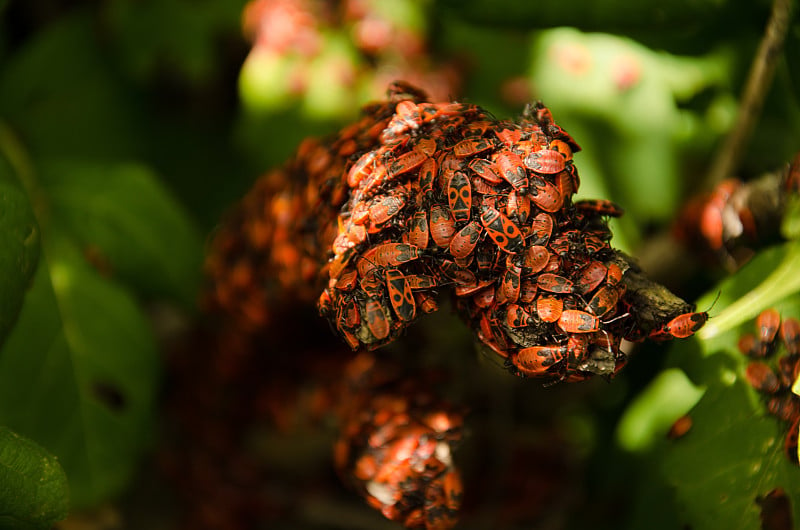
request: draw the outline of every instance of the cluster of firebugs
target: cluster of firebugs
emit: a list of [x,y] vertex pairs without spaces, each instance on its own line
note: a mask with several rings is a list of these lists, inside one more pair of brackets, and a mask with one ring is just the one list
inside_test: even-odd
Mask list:
[[[606,218],[623,214],[612,202],[596,200],[571,201],[580,183],[572,158],[580,146],[555,123],[542,104],[530,106],[519,121],[499,121],[474,104],[428,102],[423,91],[398,81],[389,87],[387,100],[365,106],[362,118],[326,140],[307,139],[288,163],[264,176],[228,215],[211,242],[205,265],[209,282],[205,300],[205,310],[224,314],[244,333],[266,328],[291,306],[317,303],[320,312],[353,349],[374,349],[398,338],[420,315],[437,310],[436,294],[445,289],[454,293],[456,309],[473,331],[481,347],[501,359],[512,373],[549,382],[585,380],[595,374],[612,375],[626,362],[620,340],[665,339],[690,336],[708,320],[707,312],[676,314],[653,330],[639,330],[625,297],[626,262],[615,257]],[[374,385],[356,385],[368,399],[350,398],[351,405],[339,413],[343,433],[335,447],[337,469],[383,514],[410,527],[449,528],[455,524],[462,484],[450,457],[451,445],[460,438],[461,415],[432,398],[418,402],[400,386],[387,395]]]
[[[785,318],[782,323],[779,312],[774,309],[768,309],[759,314],[755,322],[756,332],[743,334],[739,340],[738,347],[743,354],[753,359],[746,368],[745,374],[748,381],[755,389],[766,396],[766,407],[770,414],[787,423],[789,427],[785,440],[785,452],[788,459],[798,465],[798,431],[800,427],[800,398],[792,392],[792,386],[800,374],[800,321],[793,318]],[[779,344],[777,340],[779,334],[786,353],[777,357],[776,370],[764,361],[772,357]]]
[[[513,373],[553,381],[579,381],[597,374],[613,374],[624,364],[625,356],[618,348],[622,338],[637,340],[644,338],[629,316],[631,309],[625,302],[624,266],[614,260],[606,218],[623,215],[621,208],[606,200],[571,201],[580,184],[572,154],[581,148],[555,122],[542,104],[529,107],[521,121],[497,121],[477,106],[459,103],[432,104],[412,96],[397,102],[393,116],[381,132],[377,146],[355,158],[345,175],[350,196],[337,220],[338,232],[331,245],[332,258],[328,264],[329,283],[319,300],[320,308],[352,348],[375,348],[394,340],[420,315],[437,309],[435,292],[446,287],[453,290],[457,310],[473,328],[481,344],[504,360]],[[676,317],[648,335],[655,338],[686,337],[705,324],[706,313],[690,313]]]
[[378,362],[374,356],[364,352],[347,365],[345,379],[353,398],[342,402],[340,435],[334,447],[334,461],[344,480],[362,494],[369,504],[388,518],[399,522],[409,528],[447,529],[455,525],[462,498],[462,484],[460,474],[452,459],[452,446],[462,439],[463,412],[444,402],[430,391],[433,381],[403,376],[397,366]]

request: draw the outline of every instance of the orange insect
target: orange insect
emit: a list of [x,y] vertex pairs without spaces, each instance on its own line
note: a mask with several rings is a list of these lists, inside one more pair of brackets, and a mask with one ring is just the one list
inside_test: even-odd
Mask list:
[[416,306],[411,287],[407,281],[406,277],[397,269],[390,269],[386,271],[386,283],[389,300],[398,317],[402,320],[407,322],[413,320],[416,314]]
[[406,262],[418,259],[421,254],[421,249],[411,244],[399,243],[384,243],[375,246],[366,251],[362,256],[357,259],[356,266],[361,277],[365,277],[371,272],[377,268],[392,266],[396,266]]
[[480,220],[489,235],[495,242],[502,251],[512,254],[519,252],[525,244],[520,229],[510,220],[496,209],[490,206],[482,205]]
[[372,298],[366,301],[364,319],[367,323],[367,327],[376,340],[380,340],[385,339],[389,334],[390,328],[388,312],[383,304],[376,299]]
[[465,258],[471,254],[479,240],[481,232],[481,227],[479,223],[475,221],[471,221],[455,234],[452,238],[449,246],[450,254],[455,258]]
[[541,296],[536,301],[536,313],[541,320],[545,322],[557,322],[561,316],[563,309],[563,301],[559,298]]
[[506,311],[506,321],[509,326],[513,328],[520,328],[528,326],[533,322],[531,315],[518,304],[512,303],[507,306]]
[[495,161],[499,174],[516,190],[523,194],[528,194],[529,181],[527,173],[523,165],[520,156],[510,151],[502,151],[496,155]]
[[448,201],[453,216],[456,222],[468,221],[470,217],[472,202],[472,197],[470,181],[462,171],[455,171],[449,179],[447,187],[448,193]]
[[562,361],[565,357],[567,349],[566,345],[547,345],[543,346],[534,346],[521,349],[512,359],[514,365],[522,375],[530,377],[542,376],[550,372],[552,368]]
[[422,249],[426,249],[429,242],[429,230],[427,213],[424,211],[418,211],[413,214],[410,223],[410,228],[408,234],[408,243]]
[[471,156],[491,149],[494,147],[494,143],[487,139],[479,138],[468,138],[460,142],[453,146],[453,151],[456,157],[463,158]]
[[498,173],[496,166],[489,161],[484,159],[474,159],[469,163],[468,167],[480,177],[489,183],[494,184],[498,184],[506,181]]
[[455,222],[448,207],[444,205],[434,205],[430,211],[430,222],[429,227],[431,236],[438,247],[445,248],[449,247],[451,241],[456,231]]
[[559,328],[568,333],[589,333],[598,331],[600,327],[600,318],[584,311],[568,309],[563,311],[559,318],[558,323]]

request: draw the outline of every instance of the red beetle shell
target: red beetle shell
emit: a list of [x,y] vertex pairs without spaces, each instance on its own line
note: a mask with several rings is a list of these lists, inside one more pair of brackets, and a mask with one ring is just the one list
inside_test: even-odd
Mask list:
[[556,174],[564,170],[565,164],[565,158],[560,152],[549,149],[543,149],[530,153],[524,160],[525,166],[537,173],[549,175],[550,174]]
[[421,249],[413,245],[402,243],[382,243],[371,248],[364,253],[361,257],[357,259],[356,265],[359,271],[359,275],[363,277],[367,276],[369,272],[379,267],[396,266],[406,262],[418,259],[420,256]]
[[600,322],[599,318],[586,312],[578,310],[568,309],[563,311],[558,321],[558,326],[564,331],[568,333],[587,333],[599,331]]
[[708,319],[708,312],[696,312],[694,313],[687,313],[679,315],[662,327],[663,331],[676,338],[686,338],[690,336],[700,329],[705,324]]
[[761,312],[756,319],[757,337],[761,345],[762,351],[764,355],[771,344],[772,344],[780,328],[780,315],[777,310],[770,308]]
[[800,416],[800,401],[788,394],[784,394],[782,395],[774,396],[767,401],[767,409],[770,414],[784,421],[793,421]]
[[535,274],[544,269],[548,264],[550,257],[550,253],[547,247],[539,245],[532,245],[527,248],[524,254],[523,271],[526,275]]
[[506,321],[509,326],[513,328],[520,328],[528,326],[532,321],[530,314],[518,304],[512,303],[507,306],[506,311]]
[[466,225],[453,236],[450,243],[449,248],[451,255],[455,258],[465,258],[471,254],[479,240],[482,228],[478,222],[472,221]]
[[495,288],[490,286],[479,291],[475,293],[472,298],[473,303],[478,307],[483,308],[488,308],[494,303],[495,299]]
[[415,302],[411,288],[402,272],[396,269],[390,269],[386,271],[386,283],[389,300],[398,318],[404,321],[410,321],[415,318],[416,310]]
[[551,141],[548,147],[551,150],[556,151],[562,155],[566,161],[572,160],[573,156],[573,152],[569,145],[565,142],[561,140],[556,139]]
[[453,216],[456,222],[464,221],[468,221],[470,217],[472,202],[471,183],[464,173],[460,171],[456,171],[450,177],[447,188],[448,192],[448,201]]
[[556,186],[542,179],[535,178],[531,182],[532,185],[529,191],[531,201],[544,211],[552,213],[558,211],[563,205],[563,199]]
[[425,153],[420,150],[411,150],[397,157],[388,164],[387,172],[391,178],[398,176],[411,171],[422,165],[429,157]]
[[496,298],[499,303],[512,303],[517,301],[520,293],[521,273],[521,266],[511,264],[503,274],[499,288],[496,293]]
[[534,280],[530,279],[524,279],[521,283],[519,300],[524,303],[527,304],[531,303],[534,299],[538,290],[538,285]]
[[530,244],[535,245],[546,245],[551,237],[554,225],[554,221],[552,216],[545,212],[541,212],[533,218],[530,233]]
[[347,176],[347,184],[352,188],[356,188],[363,179],[370,175],[373,168],[378,153],[375,149],[367,152],[359,158],[356,162],[350,169]]
[[758,345],[754,334],[750,333],[746,333],[741,335],[737,343],[737,347],[741,353],[747,356],[754,357],[759,356],[760,350]]
[[494,132],[497,137],[501,142],[507,146],[511,146],[515,144],[521,140],[522,133],[521,129],[501,129],[499,130],[495,129]]
[[800,321],[794,318],[787,318],[782,323],[780,331],[782,340],[786,347],[788,355],[796,355],[800,354]]
[[484,159],[474,159],[469,163],[468,167],[479,176],[483,179],[492,184],[498,184],[506,181],[500,175],[496,166],[489,161]]
[[382,224],[394,217],[401,211],[406,202],[406,196],[403,194],[394,194],[381,197],[377,201],[373,200],[373,204],[369,209],[369,217],[371,222],[375,225]]
[[521,349],[513,358],[513,363],[522,375],[533,377],[545,375],[551,368],[564,359],[566,352],[566,346],[560,345],[546,345],[544,346],[534,346]]
[[605,285],[600,288],[590,300],[587,305],[587,310],[596,316],[601,317],[607,314],[614,309],[615,309],[619,298],[619,291],[613,286]]
[[419,138],[415,147],[415,150],[420,151],[424,153],[429,156],[431,156],[436,152],[437,148],[437,143],[435,139],[431,137],[423,137]]
[[347,292],[352,290],[357,285],[358,281],[358,274],[356,269],[351,267],[347,267],[341,274],[335,284],[335,289]]
[[576,292],[580,294],[585,294],[590,292],[599,286],[606,277],[607,269],[605,265],[598,261],[591,261],[585,266],[581,270],[575,282]]
[[457,284],[462,285],[471,285],[477,282],[475,275],[468,269],[458,266],[454,261],[448,260],[442,260],[440,263],[440,270],[444,276],[448,278]]
[[416,292],[415,291],[414,295],[417,308],[418,307],[426,314],[434,312],[438,310],[438,304],[433,296],[429,293],[424,291]]
[[406,281],[412,290],[421,290],[430,289],[435,287],[439,284],[434,276],[419,274],[421,275],[409,275],[405,276]]
[[429,225],[430,233],[437,246],[444,248],[448,247],[456,231],[455,222],[451,215],[450,210],[447,206],[441,205],[435,205],[431,208],[430,215],[430,221]]
[[388,313],[382,303],[372,297],[366,302],[364,320],[366,320],[368,328],[376,340],[382,340],[388,336],[390,330]]
[[529,181],[526,170],[523,166],[521,158],[515,153],[508,151],[503,151],[498,153],[495,159],[495,163],[499,173],[513,188],[523,194],[528,194]]
[[408,233],[408,240],[410,244],[423,249],[427,248],[429,241],[429,230],[427,213],[424,211],[418,211],[413,214],[411,220],[410,229]]
[[545,322],[554,322],[558,321],[563,311],[563,301],[557,297],[541,296],[536,301],[536,311],[539,318]]
[[348,330],[354,330],[361,324],[360,311],[357,301],[353,297],[341,304],[337,312],[337,321],[339,325],[339,329],[344,328]]
[[780,385],[778,377],[770,367],[764,363],[760,362],[750,362],[745,371],[745,375],[750,385],[760,392],[770,394],[774,394],[779,391]]
[[558,190],[562,197],[566,199],[571,197],[576,191],[574,184],[574,180],[568,171],[564,170],[557,174],[555,181],[556,186]]
[[561,294],[565,294],[572,293],[574,290],[573,282],[567,278],[551,273],[545,273],[539,275],[537,279],[538,287],[545,291]]
[[487,139],[479,138],[468,138],[460,142],[453,146],[453,151],[456,157],[462,158],[472,156],[472,155],[486,151],[494,147],[494,143]]
[[420,167],[419,174],[419,195],[418,204],[421,205],[423,198],[430,198],[433,193],[433,186],[437,173],[437,163],[435,159],[431,158],[427,158]]
[[524,245],[524,240],[518,226],[493,207],[485,205],[481,207],[481,213],[480,220],[489,235],[495,242],[499,249],[507,253],[513,254],[519,251]]
[[508,195],[508,200],[506,208],[507,215],[511,218],[516,218],[516,219],[520,225],[525,225],[531,213],[531,201],[529,196],[521,194],[515,190],[512,190]]
[[574,203],[575,207],[580,211],[599,215],[603,216],[620,217],[624,214],[624,210],[619,206],[611,201],[599,199],[594,199],[592,200],[581,200]]

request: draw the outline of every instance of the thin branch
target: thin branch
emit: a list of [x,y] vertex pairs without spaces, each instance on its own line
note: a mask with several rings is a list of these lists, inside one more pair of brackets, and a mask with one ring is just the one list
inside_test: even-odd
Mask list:
[[737,167],[746,144],[749,140],[761,111],[765,97],[774,77],[775,69],[781,53],[792,15],[794,0],[774,0],[770,17],[759,47],[752,64],[742,97],[736,123],[726,138],[715,159],[707,176],[705,188],[710,189],[723,180],[731,176]]

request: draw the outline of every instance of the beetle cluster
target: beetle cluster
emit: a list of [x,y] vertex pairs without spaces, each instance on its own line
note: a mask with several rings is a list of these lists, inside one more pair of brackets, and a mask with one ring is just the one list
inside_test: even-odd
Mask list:
[[[800,398],[791,391],[792,387],[800,374],[800,321],[793,318],[785,318],[782,323],[780,315],[775,309],[768,309],[759,314],[755,322],[756,334],[748,333],[741,336],[738,343],[739,350],[750,358],[759,359],[750,362],[746,368],[745,375],[749,383],[759,392],[767,396],[767,409],[770,414],[790,425],[785,441],[785,454],[793,463],[798,464],[798,429],[800,429]],[[784,355],[777,357],[776,370],[762,360],[772,356],[778,345],[777,338],[779,334],[786,351]]]
[[[708,313],[692,313],[689,305],[644,277],[629,258],[611,248],[607,218],[623,214],[611,201],[571,200],[580,183],[572,157],[580,146],[556,124],[543,104],[531,105],[519,121],[497,120],[475,104],[430,102],[422,91],[401,81],[390,84],[387,100],[365,106],[362,117],[326,140],[305,140],[289,162],[259,179],[218,228],[207,252],[204,309],[220,319],[223,332],[256,345],[270,340],[269,351],[291,351],[275,347],[275,337],[303,319],[298,317],[316,302],[319,311],[353,349],[374,349],[396,340],[420,315],[437,310],[437,292],[446,288],[454,293],[456,309],[474,332],[478,344],[516,374],[552,382],[584,380],[596,374],[613,375],[627,359],[619,347],[622,339],[687,337],[705,323]],[[340,416],[343,430],[335,452],[338,468],[372,504],[391,518],[432,528],[453,526],[461,485],[447,449],[460,435],[460,419],[415,386],[355,385],[341,394],[348,407]],[[242,356],[234,357],[224,373],[242,369]],[[275,354],[291,367],[292,356]]]
[[[623,215],[621,208],[606,200],[571,201],[580,184],[572,154],[581,148],[554,120],[543,104],[530,106],[520,121],[498,121],[475,105],[456,103],[428,103],[417,90],[392,93],[397,105],[375,148],[351,159],[345,175],[350,197],[339,215],[328,268],[329,283],[319,300],[319,307],[352,348],[375,348],[395,340],[419,314],[436,310],[435,290],[452,285],[458,311],[475,331],[481,345],[500,356],[514,373],[552,380],[580,381],[596,374],[612,374],[624,364],[625,357],[618,347],[623,336],[636,341],[646,336],[631,319],[624,299],[626,263],[614,259],[606,218]],[[652,331],[655,338],[687,336],[704,324],[702,313],[691,313],[699,320],[675,333],[676,325]]]
[[353,399],[345,401],[340,413],[342,426],[334,450],[335,465],[346,481],[352,483],[362,494],[369,504],[388,518],[400,522],[409,528],[448,529],[455,525],[462,498],[461,477],[452,460],[452,446],[462,438],[463,414],[440,402],[421,385],[419,379],[396,378],[395,374],[388,374],[385,365],[377,365],[373,356],[362,354],[354,359],[346,369],[348,384],[355,386],[349,394]]

